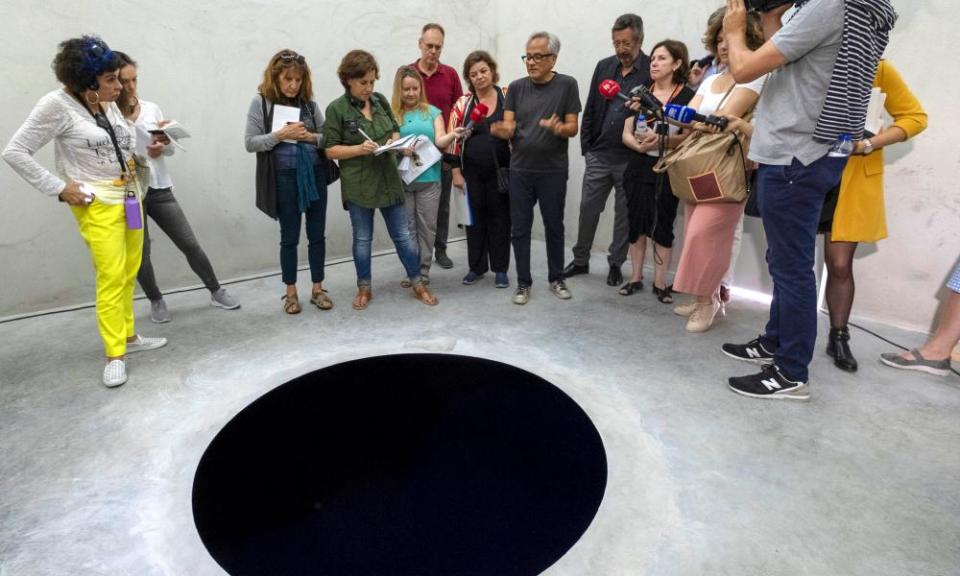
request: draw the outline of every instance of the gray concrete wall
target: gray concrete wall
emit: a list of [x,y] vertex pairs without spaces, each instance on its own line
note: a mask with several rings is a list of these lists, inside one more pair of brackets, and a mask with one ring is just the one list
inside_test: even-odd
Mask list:
[[[414,0],[398,4],[382,2],[313,2],[307,14],[296,13],[303,3],[218,0],[200,3],[173,0],[162,3],[135,1],[29,3],[24,0],[6,0],[0,25],[0,65],[10,79],[4,95],[5,114],[0,115],[0,141],[6,142],[41,95],[58,86],[48,68],[59,40],[93,30],[140,61],[141,95],[160,104],[168,117],[178,119],[191,129],[195,138],[185,143],[189,151],[170,162],[179,198],[222,279],[277,269],[277,226],[253,208],[253,158],[242,147],[243,117],[268,57],[284,46],[305,53],[314,73],[317,99],[323,106],[341,93],[334,71],[341,55],[353,47],[367,48],[377,55],[383,72],[377,89],[389,94],[393,69],[416,58],[419,27],[428,20],[441,21],[448,31],[443,60],[457,68],[472,48],[490,49],[499,60],[504,83],[525,73],[520,60],[527,34],[545,28],[560,35],[563,45],[557,69],[578,78],[584,100],[595,62],[610,53],[609,27],[620,12],[638,11],[646,21],[646,49],[667,36],[687,42],[693,54],[702,55],[699,40],[708,13],[722,3],[717,0],[686,0],[680,3],[640,3],[618,0],[597,4],[573,0],[517,2]],[[858,292],[854,315],[911,329],[926,330],[938,304],[942,283],[960,253],[960,200],[952,180],[959,152],[945,126],[950,97],[960,88],[960,79],[943,71],[948,54],[928,42],[953,36],[959,16],[951,0],[932,0],[918,4],[894,0],[902,16],[887,52],[931,114],[931,128],[913,143],[899,146],[888,155],[887,200],[891,239],[860,251],[856,267]],[[0,309],[0,317],[93,300],[93,280],[88,257],[67,208],[35,192],[3,164],[0,173]],[[748,220],[743,251],[737,270],[737,283],[751,289],[770,290],[763,259],[763,233],[758,221]],[[171,242],[158,233],[154,246],[156,269],[165,290],[197,283]],[[350,254],[350,226],[346,213],[339,208],[339,186],[333,186],[328,217],[328,254],[332,259]],[[573,141],[567,204],[567,240],[575,240],[583,165],[577,141]],[[602,251],[609,242],[612,215],[605,212],[595,246]],[[52,167],[52,145],[37,156]],[[388,246],[382,226],[377,233],[380,249]]]

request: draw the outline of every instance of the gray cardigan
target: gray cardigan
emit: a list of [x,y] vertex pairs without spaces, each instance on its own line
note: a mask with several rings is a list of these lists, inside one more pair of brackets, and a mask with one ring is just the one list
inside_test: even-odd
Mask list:
[[[247,151],[252,153],[261,152],[269,152],[280,142],[269,130],[264,121],[261,103],[261,97],[258,93],[252,100],[248,110],[245,133],[245,147]],[[322,129],[324,122],[324,118],[315,102],[311,101],[315,117],[316,147],[323,150],[325,141]],[[268,111],[272,110],[273,103],[267,100]]]

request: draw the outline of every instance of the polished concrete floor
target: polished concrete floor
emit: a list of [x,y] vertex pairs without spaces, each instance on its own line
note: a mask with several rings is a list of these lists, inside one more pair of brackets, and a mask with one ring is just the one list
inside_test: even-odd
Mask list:
[[[775,575],[960,575],[960,379],[897,372],[881,366],[875,359],[890,346],[857,332],[852,343],[863,367],[855,376],[835,370],[819,348],[812,367],[813,400],[807,404],[749,400],[728,391],[725,378],[753,370],[720,354],[720,343],[753,338],[766,318],[763,306],[741,300],[730,305],[728,317],[706,335],[686,335],[682,321],[648,292],[622,298],[604,284],[605,260],[596,255],[591,276],[571,279],[572,301],[559,301],[546,290],[543,244],[534,244],[535,284],[531,301],[525,308],[509,303],[511,291],[494,289],[491,276],[472,287],[461,286],[466,246],[458,242],[450,251],[458,267],[431,274],[440,306],[427,309],[398,286],[401,268],[393,255],[375,259],[374,299],[365,313],[350,309],[355,274],[350,262],[329,267],[327,286],[337,305],[330,313],[306,307],[300,316],[282,315],[278,277],[230,285],[244,308],[229,312],[210,307],[203,291],[168,296],[173,322],[159,327],[148,322],[146,302],[136,303],[141,332],[170,338],[167,348],[130,357],[128,385],[110,391],[100,385],[101,349],[92,309],[0,324],[0,576],[74,575],[201,576],[224,574],[206,552],[194,528],[190,507],[193,472],[209,440],[243,407],[283,381],[316,368],[364,356],[413,351],[472,355],[504,361],[543,376],[564,390],[586,410],[603,436],[609,463],[607,492],[596,519],[582,540],[545,574],[578,576]],[[914,346],[919,336],[884,328],[885,335]]]

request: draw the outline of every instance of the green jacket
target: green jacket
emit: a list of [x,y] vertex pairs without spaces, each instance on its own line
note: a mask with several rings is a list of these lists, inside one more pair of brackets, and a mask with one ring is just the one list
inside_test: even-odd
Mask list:
[[[392,153],[385,153],[379,156],[369,155],[339,160],[341,175],[341,192],[344,205],[348,202],[367,208],[381,208],[404,203],[404,192],[395,157]],[[327,106],[324,128],[325,148],[341,145],[360,145],[366,140],[361,130],[382,146],[399,128],[385,96],[374,92],[370,100],[373,117],[370,121],[363,115],[357,101],[345,93]]]

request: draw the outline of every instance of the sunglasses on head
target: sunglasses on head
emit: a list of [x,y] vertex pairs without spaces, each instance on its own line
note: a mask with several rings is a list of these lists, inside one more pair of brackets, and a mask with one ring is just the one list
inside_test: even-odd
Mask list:
[[285,50],[278,55],[279,60],[283,62],[294,62],[302,64],[305,62],[304,56],[300,55],[294,51],[290,50]]

